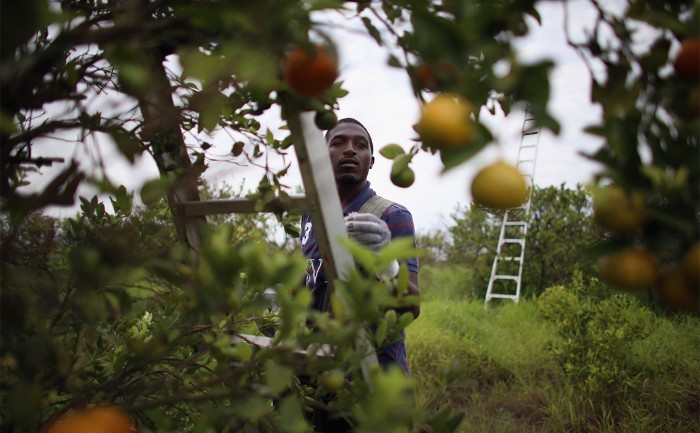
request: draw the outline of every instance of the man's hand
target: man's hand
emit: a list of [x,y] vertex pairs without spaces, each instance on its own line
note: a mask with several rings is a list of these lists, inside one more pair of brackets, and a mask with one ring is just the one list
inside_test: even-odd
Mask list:
[[[376,251],[388,243],[391,239],[391,233],[386,222],[372,214],[368,213],[352,213],[345,217],[345,224],[349,237],[361,243],[374,251]],[[386,277],[390,279],[395,278],[399,271],[399,264],[395,259],[384,271],[377,274],[379,278]]]
[[391,239],[391,233],[387,225],[384,221],[370,213],[352,213],[345,217],[345,224],[349,237],[371,249],[376,251],[388,243]]

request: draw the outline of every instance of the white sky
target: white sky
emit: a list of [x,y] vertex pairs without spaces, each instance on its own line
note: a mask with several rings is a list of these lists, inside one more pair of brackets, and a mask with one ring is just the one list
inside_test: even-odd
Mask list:
[[[515,163],[524,115],[523,111],[514,111],[506,118],[482,112],[482,118],[497,140],[471,160],[445,174],[441,174],[442,166],[438,156],[420,152],[415,158],[412,166],[416,173],[416,182],[408,189],[396,188],[389,179],[391,163],[376,151],[388,143],[398,143],[407,150],[412,146],[415,133],[411,127],[418,121],[420,106],[412,94],[408,77],[403,71],[386,66],[387,53],[369,37],[346,31],[338,31],[334,37],[338,45],[342,80],[350,94],[339,101],[338,117],[354,117],[363,122],[371,134],[374,142],[376,162],[369,176],[373,188],[381,195],[406,206],[413,214],[417,232],[422,233],[441,228],[450,222],[449,216],[458,205],[467,205],[471,200],[469,186],[478,169],[500,157]],[[553,60],[557,66],[550,77],[552,89],[549,110],[562,126],[559,137],[545,131],[540,136],[535,185],[542,186],[566,184],[572,188],[577,182],[585,183],[591,180],[596,166],[579,155],[579,151],[593,151],[600,146],[600,140],[582,132],[582,128],[599,120],[601,109],[590,104],[590,76],[583,62],[565,42],[563,5],[559,2],[543,2],[537,6],[542,18],[542,26],[530,19],[531,33],[516,44],[521,60],[531,62],[547,58]],[[131,189],[139,189],[145,180],[157,176],[155,165],[146,155],[131,166],[104,141],[100,146],[101,156],[110,163],[106,170],[109,178]],[[226,182],[235,187],[245,180],[247,187],[254,188],[263,172],[231,165],[213,164],[203,177],[210,182]],[[571,23],[573,34],[580,34],[581,26],[591,22],[592,15],[586,2],[570,1]],[[272,109],[264,119],[263,127],[276,128],[280,123],[278,112]],[[215,143],[221,147],[215,153],[226,154],[230,149],[232,142],[220,136]],[[298,170],[292,169],[286,184],[301,185]],[[74,214],[76,209],[51,209],[50,213],[64,216]],[[43,174],[52,175],[59,167],[41,169]],[[56,152],[41,152],[46,156],[56,156]],[[89,190],[81,190],[80,194],[87,195]]]

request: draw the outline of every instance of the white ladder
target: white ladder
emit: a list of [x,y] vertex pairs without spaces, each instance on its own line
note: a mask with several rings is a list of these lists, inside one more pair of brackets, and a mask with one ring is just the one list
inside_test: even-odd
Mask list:
[[525,254],[526,239],[528,228],[528,218],[530,210],[536,162],[541,128],[537,123],[528,106],[525,110],[525,116],[521,133],[521,139],[517,157],[517,167],[525,178],[530,188],[528,192],[527,200],[519,207],[507,209],[504,214],[500,230],[496,253],[494,258],[490,277],[485,298],[485,304],[494,298],[509,299],[517,303],[520,299],[522,276]]

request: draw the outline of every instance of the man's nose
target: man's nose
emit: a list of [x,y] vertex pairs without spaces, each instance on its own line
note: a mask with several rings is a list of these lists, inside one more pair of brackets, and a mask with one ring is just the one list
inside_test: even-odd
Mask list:
[[344,154],[356,154],[355,146],[353,144],[350,140],[343,142],[343,149],[342,149]]

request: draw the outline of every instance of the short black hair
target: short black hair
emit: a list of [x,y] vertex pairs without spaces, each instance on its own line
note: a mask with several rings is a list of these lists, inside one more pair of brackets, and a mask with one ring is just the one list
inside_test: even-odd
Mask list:
[[353,118],[348,117],[340,119],[334,127],[326,131],[325,138],[326,142],[332,131],[339,125],[343,123],[352,123],[357,125],[364,129],[369,139],[371,154],[373,154],[373,143],[371,135],[365,126],[359,121]]

